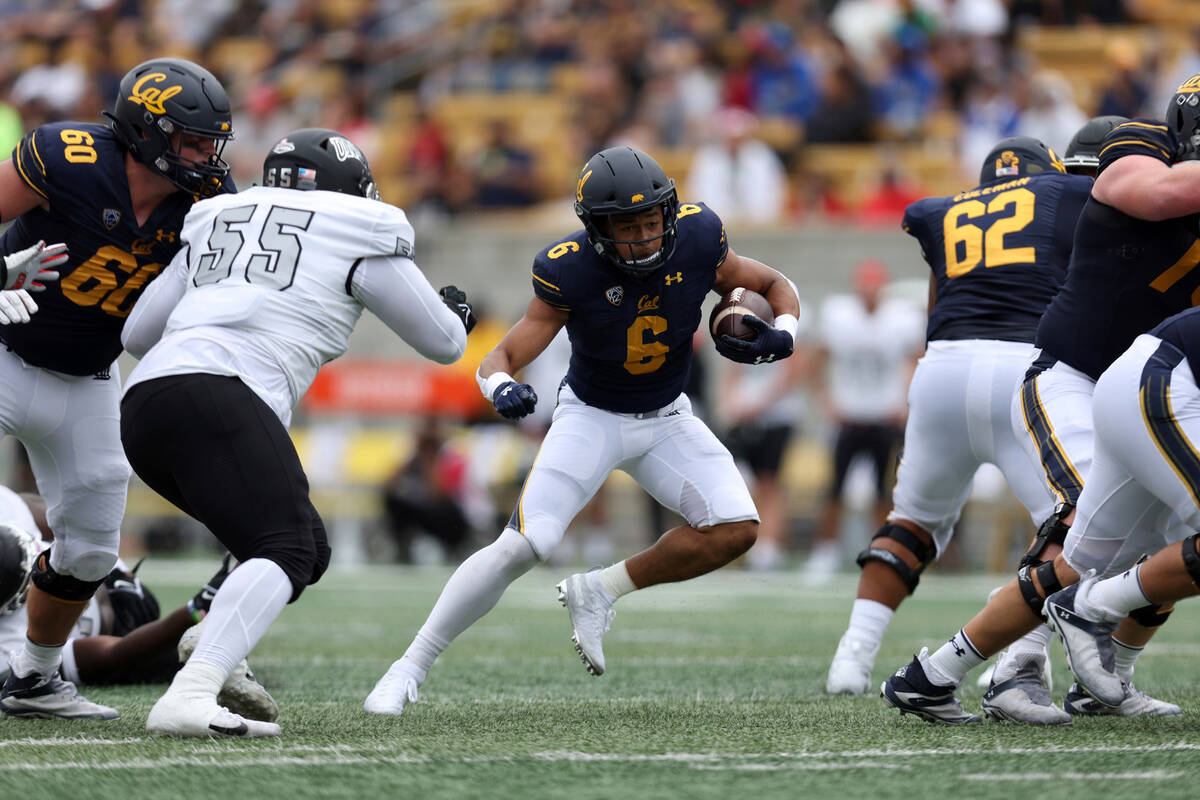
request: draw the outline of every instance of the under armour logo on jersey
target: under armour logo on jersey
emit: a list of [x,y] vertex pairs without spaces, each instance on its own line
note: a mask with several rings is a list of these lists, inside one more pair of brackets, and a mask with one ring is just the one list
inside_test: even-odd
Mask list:
[[120,220],[121,216],[121,212],[117,209],[111,208],[105,208],[102,212],[102,221],[106,228],[110,230],[115,227]]
[[682,271],[677,271],[674,276],[668,274],[665,278],[665,282],[667,286],[671,286],[674,283],[682,282],[683,278]]
[[157,241],[167,241],[173,243],[176,241],[176,231],[165,231],[161,229],[157,229],[156,236]]
[[623,299],[623,286],[617,285],[606,290],[605,295],[606,299],[614,306],[619,306]]

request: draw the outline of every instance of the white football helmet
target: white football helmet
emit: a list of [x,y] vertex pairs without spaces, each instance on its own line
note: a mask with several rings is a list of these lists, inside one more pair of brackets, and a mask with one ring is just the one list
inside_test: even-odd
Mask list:
[[40,540],[32,534],[17,526],[6,523],[0,523],[0,615],[6,615],[15,612],[25,604],[31,582],[32,569],[35,560],[42,550]]

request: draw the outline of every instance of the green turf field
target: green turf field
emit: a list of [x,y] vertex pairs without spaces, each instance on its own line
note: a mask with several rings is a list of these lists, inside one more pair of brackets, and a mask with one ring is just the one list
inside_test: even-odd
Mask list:
[[[774,798],[828,797],[913,798],[1003,798],[1061,792],[1182,797],[1195,795],[1187,766],[1200,748],[1198,604],[1184,604],[1139,664],[1139,686],[1185,707],[1182,719],[1080,719],[1071,728],[1043,730],[994,722],[968,728],[934,727],[887,708],[877,696],[831,699],[823,695],[824,672],[848,614],[855,579],[848,575],[821,589],[805,588],[793,574],[762,576],[730,569],[687,584],[659,587],[623,598],[605,646],[609,672],[599,679],[588,676],[571,648],[566,613],[555,601],[554,584],[565,572],[541,567],[514,584],[495,610],[454,644],[431,673],[417,702],[398,718],[369,717],[361,711],[362,699],[422,622],[447,574],[446,570],[372,567],[352,572],[334,570],[282,616],[251,658],[251,665],[281,705],[282,740],[171,741],[145,737],[144,720],[161,687],[91,689],[89,697],[121,708],[119,721],[77,723],[0,719],[0,797],[79,798],[499,798]],[[891,626],[876,668],[877,682],[924,644],[934,648],[973,613],[1000,578],[927,576]],[[211,573],[211,563],[150,561],[141,572],[167,608],[182,601]],[[1070,677],[1056,651],[1055,696],[1061,699]],[[960,696],[976,711],[982,691],[971,681]]]

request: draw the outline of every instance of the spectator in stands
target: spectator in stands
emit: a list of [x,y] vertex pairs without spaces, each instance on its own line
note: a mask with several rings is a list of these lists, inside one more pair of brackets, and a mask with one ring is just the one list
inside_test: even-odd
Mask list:
[[863,225],[899,227],[907,207],[928,194],[922,187],[894,166],[884,169],[876,183],[863,200],[859,215],[859,220]]
[[869,95],[869,87],[850,57],[846,52],[832,69],[826,72],[822,80],[821,98],[815,112],[805,128],[805,139],[812,143],[854,143],[867,142],[873,139],[875,118],[873,109],[861,99]]
[[537,197],[534,182],[534,163],[531,151],[515,142],[509,122],[503,119],[494,119],[489,122],[487,142],[475,157],[471,170],[471,178],[475,189],[474,204],[485,209],[494,209],[524,207],[536,202]]
[[819,97],[816,67],[809,55],[799,45],[791,28],[778,22],[749,28],[754,57],[750,71],[750,80],[754,111],[761,116],[784,116],[800,122],[807,122],[816,109]]
[[715,120],[717,141],[696,149],[686,181],[689,197],[707,204],[728,224],[743,222],[766,224],[776,222],[781,218],[787,198],[787,176],[782,162],[769,146],[753,136],[756,121],[754,115],[743,109],[729,107],[719,112]]
[[906,25],[898,29],[895,36],[884,44],[888,57],[888,66],[884,78],[875,88],[875,108],[882,110],[883,122],[893,137],[905,139],[917,136],[925,119],[937,102],[940,85],[938,76],[929,57],[929,40],[925,33],[916,25]]
[[1058,71],[1042,70],[1033,75],[1030,82],[1027,107],[1021,113],[1019,129],[1022,135],[1031,136],[1043,142],[1060,154],[1064,153],[1076,131],[1086,123],[1088,118],[1075,102],[1072,87]]
[[1158,117],[1157,113],[1144,113],[1151,95],[1152,77],[1142,70],[1137,47],[1126,39],[1114,39],[1106,48],[1104,59],[1113,68],[1108,72],[1109,78],[1100,91],[1100,98],[1097,105],[1096,116],[1117,115],[1132,118],[1142,116]]

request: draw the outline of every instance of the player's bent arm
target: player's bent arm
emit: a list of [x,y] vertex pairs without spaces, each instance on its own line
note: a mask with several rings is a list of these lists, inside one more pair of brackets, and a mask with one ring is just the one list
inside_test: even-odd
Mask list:
[[365,259],[354,272],[351,282],[351,292],[364,306],[378,317],[394,332],[423,356],[440,364],[449,364],[458,360],[465,350],[467,334],[462,320],[449,309],[421,271],[411,259],[400,256],[384,256]]
[[752,258],[739,256],[730,248],[725,260],[717,271],[712,291],[724,294],[738,287],[744,287],[764,296],[770,304],[776,316],[775,328],[789,332],[795,341],[797,332],[800,303],[797,290],[793,282],[777,270]]
[[39,205],[44,204],[44,199],[30,188],[28,184],[21,178],[11,158],[0,163],[0,222],[8,222]]
[[1186,216],[1200,211],[1200,161],[1189,161],[1168,165],[1150,156],[1128,155],[1116,160],[1104,169],[1093,184],[1092,195],[1095,199],[1138,219],[1157,221]]
[[522,369],[529,364],[543,352],[567,321],[569,313],[555,308],[535,296],[530,302],[523,316],[505,335],[495,348],[483,358],[477,374],[484,381],[497,372],[509,375]]
[[177,254],[164,272],[146,288],[135,304],[123,326],[121,336],[122,345],[130,354],[140,359],[161,339],[170,315],[185,293],[187,286],[187,247]]

